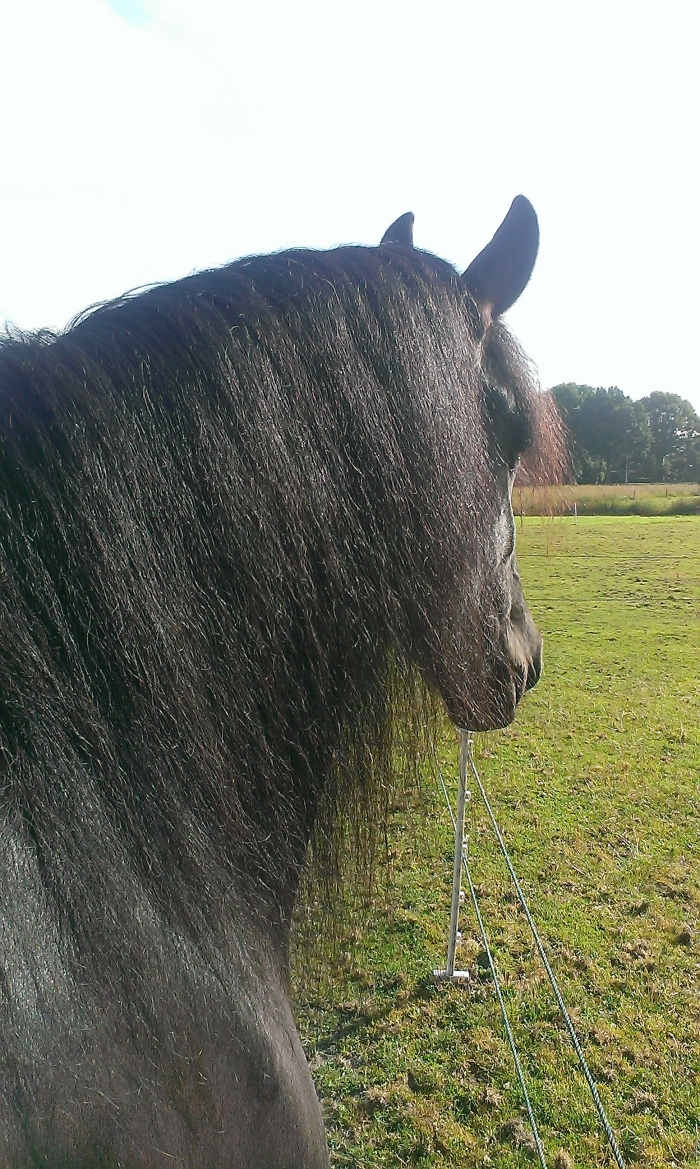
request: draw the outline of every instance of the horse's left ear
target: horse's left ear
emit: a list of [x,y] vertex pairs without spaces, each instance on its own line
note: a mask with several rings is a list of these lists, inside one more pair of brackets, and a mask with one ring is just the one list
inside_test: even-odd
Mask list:
[[408,212],[398,218],[385,232],[380,242],[380,246],[388,244],[395,244],[411,248],[413,248],[413,233],[414,213]]
[[504,220],[489,243],[472,262],[463,275],[462,279],[480,307],[485,324],[506,311],[515,303],[527,284],[533,271],[539,244],[539,230],[537,216],[529,200],[520,194],[514,200]]

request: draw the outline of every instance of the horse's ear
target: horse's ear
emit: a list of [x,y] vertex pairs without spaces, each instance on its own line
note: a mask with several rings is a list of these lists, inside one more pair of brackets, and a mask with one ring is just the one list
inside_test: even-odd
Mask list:
[[413,233],[414,213],[408,212],[398,218],[385,232],[380,242],[380,246],[388,244],[393,244],[413,248]]
[[539,232],[537,216],[530,202],[520,194],[514,200],[504,220],[489,243],[472,262],[463,275],[462,279],[480,307],[486,323],[503,313],[515,303],[527,284],[533,270],[539,246]]

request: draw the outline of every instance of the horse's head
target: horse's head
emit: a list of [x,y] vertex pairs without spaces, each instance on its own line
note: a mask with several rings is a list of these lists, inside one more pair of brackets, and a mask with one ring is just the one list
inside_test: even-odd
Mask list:
[[[548,447],[556,446],[556,423],[549,399],[537,391],[527,361],[500,319],[524,290],[533,269],[539,242],[538,220],[530,203],[519,195],[493,238],[460,278],[461,305],[469,323],[454,351],[462,383],[457,388],[467,420],[448,457],[456,486],[443,496],[454,501],[450,516],[445,512],[437,574],[439,595],[430,623],[427,669],[445,700],[450,716],[460,726],[482,731],[510,724],[523,693],[539,679],[542,660],[542,639],[526,605],[515,558],[515,528],[511,497],[517,466],[524,451],[546,460]],[[382,244],[411,246],[412,216],[402,216],[386,233]]]
[[484,331],[481,350],[486,429],[490,448],[493,503],[490,513],[494,553],[489,589],[494,604],[486,609],[490,635],[486,637],[482,693],[477,685],[475,702],[469,693],[466,703],[461,695],[446,695],[449,707],[459,723],[479,730],[510,724],[523,693],[539,680],[542,663],[542,639],[526,604],[515,559],[515,527],[511,499],[518,459],[531,443],[542,443],[542,401],[535,398],[522,373],[522,363],[507,332],[499,324],[499,317],[513,305],[530,279],[539,246],[538,220],[531,204],[521,195],[514,200],[508,214],[487,246],[472,262],[462,278],[477,307]]

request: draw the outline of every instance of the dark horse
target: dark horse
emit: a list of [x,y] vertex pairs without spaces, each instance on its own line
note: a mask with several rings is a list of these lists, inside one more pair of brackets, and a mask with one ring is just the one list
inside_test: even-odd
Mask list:
[[0,1164],[7,1169],[142,1169],[173,1164],[195,1169],[316,1169],[329,1163],[321,1115],[286,993],[290,915],[320,803],[332,789],[347,806],[355,759],[368,758],[387,730],[396,678],[409,674],[442,696],[455,723],[480,730],[505,725],[540,670],[541,641],[525,605],[516,568],[510,492],[519,452],[541,444],[547,418],[522,356],[499,318],[528,282],[539,242],[535,213],[521,196],[491,242],[464,274],[412,246],[411,215],[396,221],[378,246],[254,257],[99,307],[61,335],[9,336],[0,346],[0,766]]

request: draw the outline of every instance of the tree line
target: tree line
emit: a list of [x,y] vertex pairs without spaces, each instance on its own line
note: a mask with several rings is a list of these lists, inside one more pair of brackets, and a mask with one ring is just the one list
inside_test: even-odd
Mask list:
[[581,483],[652,482],[668,481],[681,482],[700,481],[700,418],[688,401],[673,393],[655,392],[635,402],[617,387],[604,388],[568,383],[554,386],[552,392],[568,432],[574,480]]

